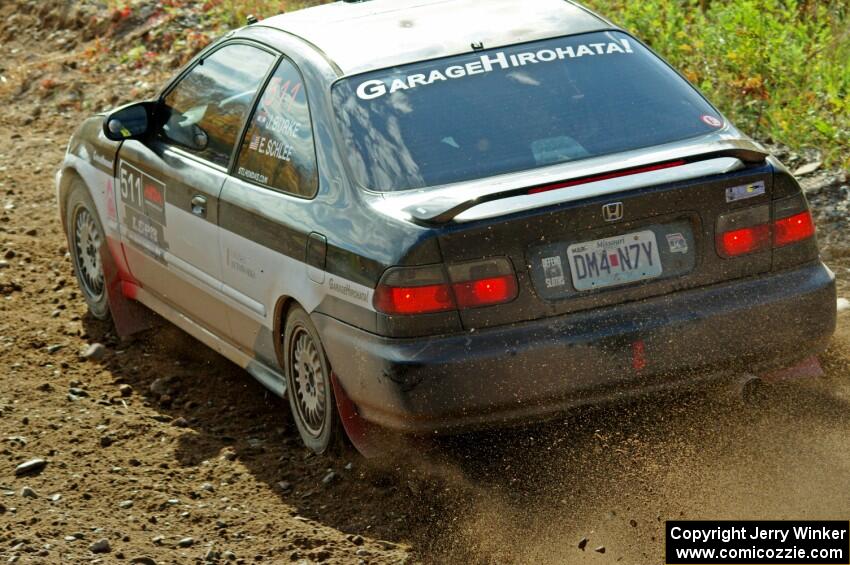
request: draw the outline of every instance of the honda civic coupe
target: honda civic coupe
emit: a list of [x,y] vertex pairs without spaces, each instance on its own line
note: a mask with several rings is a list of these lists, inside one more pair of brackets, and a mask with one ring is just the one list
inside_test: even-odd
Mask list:
[[365,451],[377,433],[417,436],[520,424],[557,416],[580,404],[605,402],[742,374],[761,374],[795,366],[821,351],[835,329],[834,275],[820,262],[812,217],[798,183],[778,161],[739,131],[690,84],[637,38],[572,1],[553,0],[373,0],[327,4],[251,23],[207,47],[161,90],[159,96],[88,118],[73,135],[57,178],[58,197],[76,276],[93,317],[114,319],[119,331],[132,327],[146,306],[243,367],[273,392],[286,397],[304,444],[320,454],[346,436]]

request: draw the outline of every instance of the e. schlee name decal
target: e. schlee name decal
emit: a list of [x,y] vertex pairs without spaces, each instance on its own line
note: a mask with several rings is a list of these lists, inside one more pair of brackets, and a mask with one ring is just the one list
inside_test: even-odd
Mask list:
[[387,94],[433,84],[437,82],[461,78],[501,70],[506,70],[532,64],[546,63],[590,56],[603,56],[615,54],[632,54],[633,50],[627,38],[617,41],[599,42],[510,54],[501,51],[490,54],[484,54],[477,60],[461,65],[452,65],[441,70],[436,68],[428,73],[419,73],[393,79],[378,80],[374,79],[365,81],[358,86],[356,91],[359,98],[366,100],[378,98]]

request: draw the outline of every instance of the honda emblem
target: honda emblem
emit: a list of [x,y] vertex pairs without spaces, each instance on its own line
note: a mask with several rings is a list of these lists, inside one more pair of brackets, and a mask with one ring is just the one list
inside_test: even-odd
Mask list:
[[623,219],[624,213],[624,207],[622,202],[608,203],[602,207],[602,211],[603,217],[606,222],[615,222]]

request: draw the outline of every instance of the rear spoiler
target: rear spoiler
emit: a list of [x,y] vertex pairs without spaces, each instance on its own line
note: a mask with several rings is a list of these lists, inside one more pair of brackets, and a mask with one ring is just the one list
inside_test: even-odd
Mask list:
[[473,221],[559,203],[662,184],[727,173],[743,168],[748,164],[763,163],[769,154],[763,147],[749,139],[714,134],[712,141],[701,138],[694,142],[661,146],[650,151],[642,150],[591,159],[467,182],[396,193],[385,193],[371,205],[385,214],[426,225]]

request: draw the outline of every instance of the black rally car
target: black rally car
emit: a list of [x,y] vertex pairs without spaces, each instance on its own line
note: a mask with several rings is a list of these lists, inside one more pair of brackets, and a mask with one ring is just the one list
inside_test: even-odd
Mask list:
[[796,364],[821,350],[835,328],[834,276],[819,260],[812,219],[798,184],[782,165],[742,134],[677,73],[634,37],[571,1],[556,0],[374,0],[360,3],[339,2],[275,17],[230,33],[200,54],[153,99],[92,117],[75,132],[57,180],[61,208],[80,284],[93,314],[127,326],[135,303],[147,306],[238,363],[277,394],[286,393],[305,444],[320,453],[344,430],[362,448],[376,427],[411,433],[441,432],[543,419],[577,404],[604,401],[740,372],[767,371]]

